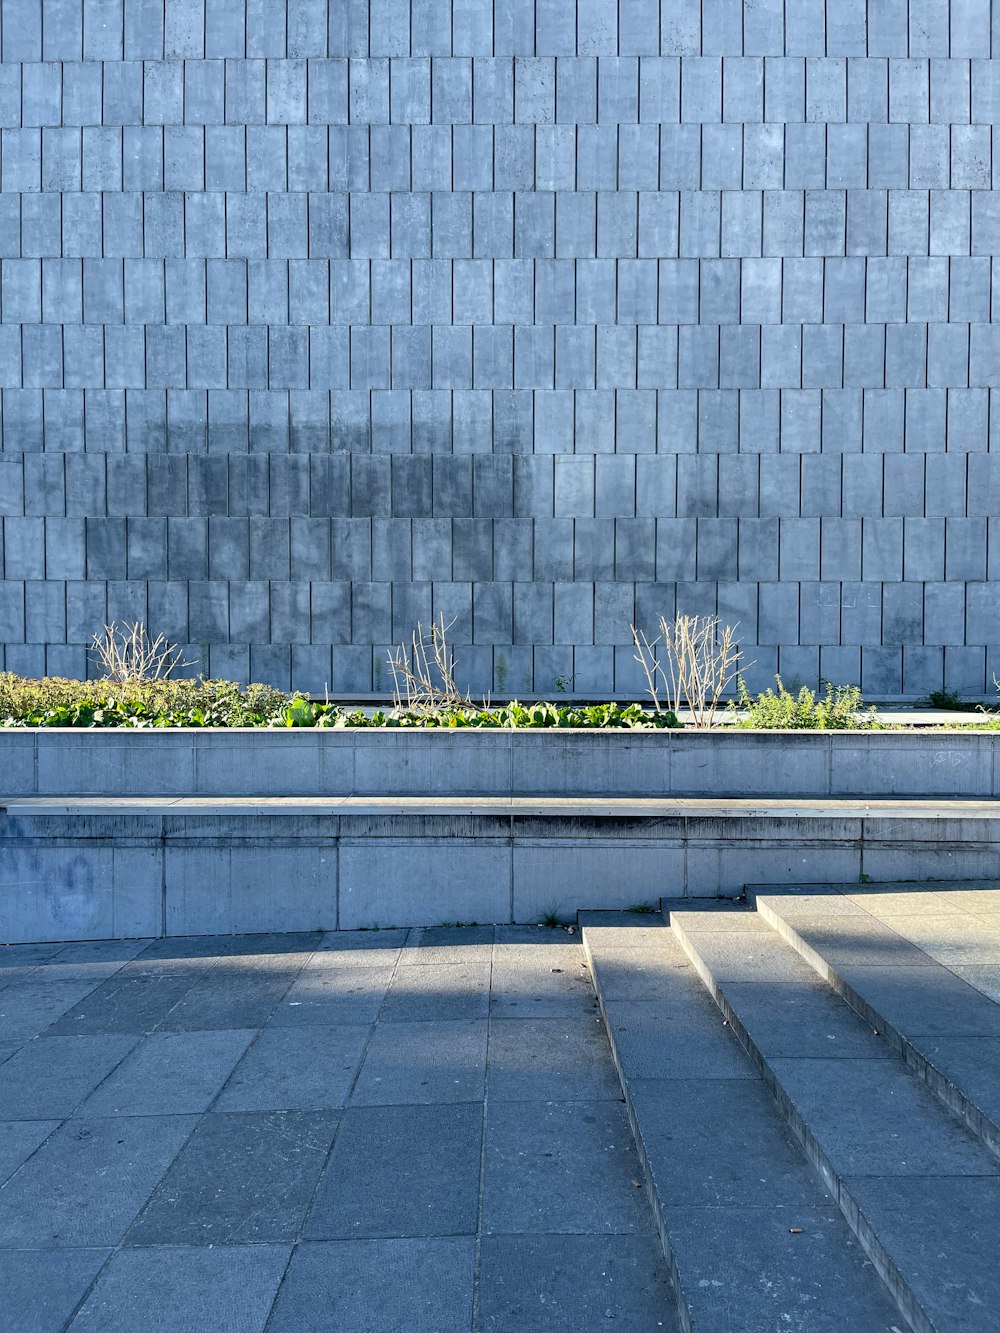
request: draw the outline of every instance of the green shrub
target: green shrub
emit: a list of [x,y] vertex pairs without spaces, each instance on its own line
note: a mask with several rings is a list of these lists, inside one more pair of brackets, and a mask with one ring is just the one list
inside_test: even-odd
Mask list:
[[54,677],[31,679],[0,672],[0,724],[7,726],[95,727],[244,726],[264,726],[287,701],[283,692],[266,685],[240,686],[225,680],[161,679],[142,682],[81,681]]
[[734,726],[750,729],[876,729],[880,727],[873,710],[865,708],[858,686],[835,686],[827,681],[824,695],[819,697],[811,690],[804,686],[794,693],[785,687],[780,677],[776,677],[776,689],[769,688],[754,698],[750,695],[742,678],[738,682],[738,700],[728,706]]
[[85,682],[55,678],[31,679],[0,673],[0,725],[7,727],[195,727],[478,728],[580,728],[659,729],[680,726],[673,713],[653,714],[637,704],[555,705],[548,703],[521,704],[516,701],[498,709],[443,707],[416,711],[378,710],[370,714],[358,709],[348,711],[335,704],[314,702],[299,694],[288,695],[268,685],[252,684],[244,688],[230,681],[173,679],[123,683],[101,680]]

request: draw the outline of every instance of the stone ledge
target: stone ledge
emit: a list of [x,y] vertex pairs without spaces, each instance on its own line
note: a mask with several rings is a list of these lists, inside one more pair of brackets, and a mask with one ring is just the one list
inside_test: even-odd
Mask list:
[[785,798],[657,798],[488,797],[370,796],[314,797],[301,796],[243,797],[152,796],[146,797],[28,797],[8,799],[0,808],[12,817],[77,816],[332,816],[502,816],[641,819],[770,819],[987,820],[1000,819],[1000,801],[945,799]]

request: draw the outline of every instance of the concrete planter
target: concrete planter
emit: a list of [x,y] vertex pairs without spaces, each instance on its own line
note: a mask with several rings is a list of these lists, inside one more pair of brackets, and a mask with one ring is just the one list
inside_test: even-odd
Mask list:
[[747,885],[884,879],[987,878],[1000,872],[997,733],[525,732],[269,731],[40,731],[0,731],[0,942],[438,924],[444,921],[531,921],[552,910],[568,917],[580,909],[625,907],[667,898],[735,896]]
[[561,796],[903,796],[988,798],[1000,794],[1000,733],[830,731],[826,732],[697,731],[627,732],[532,730],[510,731],[258,729],[84,730],[41,729],[0,731],[0,797],[80,795],[319,796],[349,795],[508,796],[521,794]]

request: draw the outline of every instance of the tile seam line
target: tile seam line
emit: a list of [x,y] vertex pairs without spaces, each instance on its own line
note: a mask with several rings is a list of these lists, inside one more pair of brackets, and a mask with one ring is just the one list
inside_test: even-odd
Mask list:
[[[272,1328],[280,1296],[284,1288],[293,1262],[301,1245],[305,1240],[305,1232],[313,1211],[321,1183],[327,1171],[342,1130],[348,1107],[367,1057],[386,998],[398,971],[403,951],[413,930],[407,929],[406,935],[399,949],[398,955],[377,1013],[369,1028],[368,1035],[357,1063],[351,1083],[344,1096],[344,1104],[340,1109],[336,1128],[328,1151],[317,1175],[314,1187],[292,1242],[288,1258],[260,1333],[267,1333]],[[335,952],[316,949],[311,957],[320,952]]]

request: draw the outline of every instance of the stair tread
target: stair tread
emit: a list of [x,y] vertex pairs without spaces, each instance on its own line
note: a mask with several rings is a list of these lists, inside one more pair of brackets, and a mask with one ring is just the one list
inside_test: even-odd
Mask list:
[[772,1333],[777,1327],[799,1333],[885,1333],[899,1323],[898,1312],[839,1211],[809,1165],[766,1088],[669,929],[585,926],[583,934],[664,1241],[686,1310],[686,1326],[698,1333],[730,1333],[738,1325],[742,1333]]
[[[985,1222],[994,1254],[1000,1241],[1000,1165],[981,1143],[891,1051],[859,1014],[842,1001],[797,951],[778,934],[716,929],[697,913],[672,915],[672,927],[703,974],[777,1097],[794,1129],[875,1257],[901,1304],[922,1327],[970,1333],[990,1333],[994,1327],[998,1278],[975,1247],[961,1243],[961,1222],[978,1229]],[[978,1201],[972,1211],[942,1220],[938,1215],[949,1193],[941,1182],[949,1182],[952,1193]],[[843,903],[831,912],[825,930],[851,932],[857,916]],[[808,904],[798,897],[788,915],[797,924],[814,919]],[[926,965],[885,964],[887,971],[926,973]],[[781,1016],[798,1031],[782,1036]],[[905,948],[890,957],[910,956]],[[954,1238],[945,1248],[944,1232]]]
[[[1000,1004],[980,987],[1000,986],[1000,968],[989,964],[945,964],[932,957],[916,940],[945,955],[959,935],[971,946],[980,933],[987,935],[986,950],[992,949],[991,933],[1000,941],[1000,931],[986,920],[977,931],[976,918],[962,910],[943,916],[928,912],[926,903],[913,902],[913,911],[890,909],[875,895],[857,895],[853,901],[863,915],[825,915],[820,901],[801,899],[789,908],[782,897],[758,898],[759,911],[775,921],[794,947],[878,1030],[888,1047],[902,1054],[946,1104],[959,1111],[976,1134],[995,1152],[1000,1152]],[[965,917],[963,928],[940,926],[937,937],[926,930],[926,923],[958,921]],[[869,907],[883,912],[883,920],[870,915]],[[940,950],[933,940],[944,940]]]

